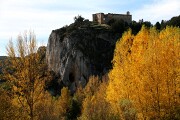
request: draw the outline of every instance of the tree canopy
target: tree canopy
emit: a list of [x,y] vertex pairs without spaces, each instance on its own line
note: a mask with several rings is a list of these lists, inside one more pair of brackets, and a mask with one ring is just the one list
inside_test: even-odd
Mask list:
[[[180,119],[179,111],[180,106],[180,100],[179,96],[180,90],[179,88],[180,84],[180,75],[179,77],[180,69],[179,70],[180,62],[180,53],[179,55],[180,47],[180,29],[175,27],[167,27],[163,30],[159,32],[154,27],[149,29],[143,26],[140,32],[135,36],[132,34],[131,30],[125,32],[122,38],[117,42],[114,54],[113,63],[113,68],[109,75],[110,80],[107,89],[107,99],[111,104],[116,112],[125,117],[125,113],[128,112],[129,116],[133,114],[133,119],[166,119]],[[131,102],[131,107],[125,110],[121,106],[121,100],[127,100]],[[134,116],[135,112],[137,114]]]

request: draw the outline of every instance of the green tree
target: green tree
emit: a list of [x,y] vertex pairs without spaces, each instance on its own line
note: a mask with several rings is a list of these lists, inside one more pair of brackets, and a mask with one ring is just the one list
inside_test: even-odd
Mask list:
[[109,21],[111,23],[111,27],[113,31],[121,34],[126,30],[127,30],[127,26],[126,22],[123,21],[125,20],[120,19],[122,20],[118,20],[112,19],[113,20]]
[[156,29],[160,30],[161,28],[161,24],[158,22],[157,21],[155,25]]
[[82,23],[84,20],[84,18],[80,15],[76,16],[74,18],[74,23]]
[[135,36],[141,29],[142,25],[142,23],[134,21],[133,20],[131,24],[130,25],[131,30],[132,28],[132,32]]
[[173,26],[180,27],[180,15],[172,18],[168,21],[167,22],[166,24],[170,26]]

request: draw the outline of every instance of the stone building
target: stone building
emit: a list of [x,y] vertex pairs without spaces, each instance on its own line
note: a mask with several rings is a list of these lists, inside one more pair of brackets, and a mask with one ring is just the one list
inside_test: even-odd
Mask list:
[[126,14],[116,14],[110,13],[106,14],[102,13],[97,13],[92,15],[93,19],[93,22],[98,22],[100,24],[107,24],[109,20],[113,19],[120,20],[122,19],[123,20],[129,24],[132,22],[132,14],[131,16],[129,11],[128,10]]

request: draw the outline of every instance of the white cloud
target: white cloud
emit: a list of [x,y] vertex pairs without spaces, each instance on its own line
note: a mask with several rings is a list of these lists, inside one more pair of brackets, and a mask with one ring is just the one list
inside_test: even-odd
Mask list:
[[[76,9],[67,9],[74,5],[75,7],[79,6],[78,4],[79,2],[83,2],[82,0],[78,0],[78,2],[67,0],[67,2],[64,2],[56,0],[38,0],[40,1],[34,0],[1,0],[0,3],[0,47],[1,47],[0,51],[0,55],[5,55],[5,46],[8,42],[9,38],[16,39],[18,34],[23,31],[31,29],[34,30],[37,36],[38,42],[42,42],[43,40],[43,44],[47,42],[49,35],[53,29],[57,29],[65,25],[69,24],[73,22],[73,17],[79,14],[86,18],[91,18],[91,13],[89,11]],[[85,4],[84,7],[89,6],[88,4]],[[70,5],[70,7],[67,6]]]
[[153,22],[151,23],[156,23],[158,21],[165,20],[169,20],[171,17],[176,16],[180,14],[180,0],[154,0],[151,4],[147,5],[146,4],[141,8],[140,8],[137,10],[133,12],[134,17],[133,15],[134,20],[138,21],[138,20],[143,18],[145,20]]
[[[57,29],[65,25],[69,24],[73,22],[73,17],[79,14],[86,18],[91,20],[92,14],[98,12],[110,12],[123,13],[130,9],[134,20],[138,20],[143,18],[145,20],[152,21],[153,23],[159,20],[163,19],[167,20],[174,16],[179,14],[180,8],[180,0],[153,0],[152,2],[145,2],[149,4],[140,3],[144,0],[130,0],[126,1],[122,0],[114,0],[112,1],[106,0],[52,0],[0,0],[0,55],[5,54],[5,45],[8,41],[10,37],[16,40],[17,35],[25,30],[33,29],[37,36],[37,39],[41,42],[47,43],[49,35],[53,29]],[[146,0],[148,1],[152,1],[152,0]]]

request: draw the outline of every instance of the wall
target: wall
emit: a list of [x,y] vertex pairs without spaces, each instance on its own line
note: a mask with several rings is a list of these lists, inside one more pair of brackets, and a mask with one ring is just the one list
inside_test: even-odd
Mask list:
[[105,18],[104,13],[95,13],[97,14],[93,14],[93,21],[96,22],[101,23],[99,24],[104,24],[105,23],[104,18]]
[[132,14],[131,16],[129,12],[126,13],[128,14],[115,14],[107,13],[109,14],[99,13],[93,14],[93,20],[94,22],[98,22],[100,24],[104,24],[108,23],[109,20],[114,19],[118,20],[122,19],[123,20],[129,24],[132,22]]

